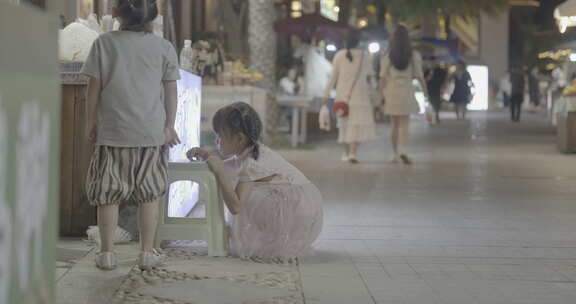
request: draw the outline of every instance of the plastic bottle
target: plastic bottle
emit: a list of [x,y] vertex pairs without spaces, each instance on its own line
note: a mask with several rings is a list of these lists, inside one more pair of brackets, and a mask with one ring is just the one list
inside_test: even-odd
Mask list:
[[190,71],[192,70],[192,54],[193,56],[192,44],[191,40],[185,40],[183,49],[181,50],[180,57],[180,62],[181,68]]

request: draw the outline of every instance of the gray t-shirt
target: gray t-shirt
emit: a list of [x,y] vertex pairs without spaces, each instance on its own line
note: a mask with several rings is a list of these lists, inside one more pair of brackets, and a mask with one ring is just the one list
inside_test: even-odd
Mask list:
[[149,147],[164,145],[164,128],[166,117],[163,96],[163,87],[162,82],[180,79],[178,60],[175,49],[170,42],[152,34],[146,33],[126,31],[116,31],[101,35],[94,43],[82,70],[82,74],[99,79],[102,84],[99,109],[97,114],[98,128],[97,145],[101,145],[117,147]]

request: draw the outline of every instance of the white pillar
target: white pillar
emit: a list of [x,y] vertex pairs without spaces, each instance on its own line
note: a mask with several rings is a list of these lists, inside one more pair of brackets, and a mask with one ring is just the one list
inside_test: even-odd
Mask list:
[[509,33],[509,11],[507,10],[494,16],[483,14],[481,17],[480,28],[480,41],[481,59],[489,68],[491,79],[499,79],[506,71],[508,67]]

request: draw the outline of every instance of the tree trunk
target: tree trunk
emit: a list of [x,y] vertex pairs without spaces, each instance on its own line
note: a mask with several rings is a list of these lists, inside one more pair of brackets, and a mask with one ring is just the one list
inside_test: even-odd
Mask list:
[[381,26],[385,26],[386,25],[386,21],[387,9],[385,3],[381,2],[377,2],[377,24]]
[[450,40],[452,35],[451,24],[451,17],[449,14],[445,14],[444,16],[445,24],[445,29],[446,39],[449,40]]
[[250,0],[249,5],[249,35],[248,39],[250,52],[250,65],[253,71],[261,73],[264,77],[259,85],[268,90],[273,90],[276,85],[275,79],[277,35],[274,30],[275,14],[275,8],[272,1],[264,0]]
[[249,52],[249,45],[245,38],[247,35],[249,19],[249,8],[252,2],[247,0],[220,0],[217,5],[219,6],[218,13],[218,17],[220,25],[219,29],[221,32],[223,40],[227,53],[234,59],[244,59]]
[[178,43],[176,35],[175,23],[174,18],[173,0],[168,0],[164,3],[162,15],[163,13],[164,31],[164,38],[172,43],[177,49]]
[[277,46],[277,36],[274,30],[274,23],[276,19],[276,13],[273,1],[265,0],[249,0],[249,16],[248,39],[250,54],[250,66],[253,71],[263,74],[263,79],[256,85],[268,91],[269,101],[268,107],[270,110],[266,117],[261,117],[267,121],[268,130],[264,130],[268,136],[274,134],[278,115],[278,110],[274,96],[276,85],[276,68]]

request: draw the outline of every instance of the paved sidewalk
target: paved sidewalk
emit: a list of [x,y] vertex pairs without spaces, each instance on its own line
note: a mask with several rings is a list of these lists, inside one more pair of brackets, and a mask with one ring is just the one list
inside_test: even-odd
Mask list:
[[438,126],[428,126],[419,119],[413,122],[411,152],[416,164],[409,167],[386,162],[390,155],[385,126],[380,126],[383,140],[361,146],[358,166],[339,162],[341,150],[332,140],[322,140],[312,151],[288,150],[281,153],[305,172],[320,188],[325,198],[325,228],[317,244],[317,255],[302,259],[295,265],[260,264],[231,258],[207,258],[201,246],[167,250],[171,260],[161,272],[143,273],[134,270],[137,253],[136,245],[118,246],[122,262],[120,268],[109,273],[94,269],[91,251],[82,243],[64,240],[60,245],[71,249],[62,250],[58,282],[59,304],[116,303],[235,303],[422,304],[576,304],[576,156],[556,152],[554,132],[540,114],[527,114],[520,124],[509,123],[505,113],[476,113],[469,122],[447,120]]

